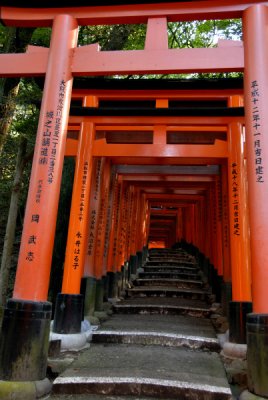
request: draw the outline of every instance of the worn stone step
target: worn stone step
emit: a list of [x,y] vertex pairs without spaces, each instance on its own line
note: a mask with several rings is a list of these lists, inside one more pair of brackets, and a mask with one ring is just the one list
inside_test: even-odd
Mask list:
[[231,400],[231,391],[227,381],[225,372],[218,354],[209,352],[194,351],[182,348],[154,347],[153,352],[151,347],[134,345],[114,344],[92,344],[90,348],[82,353],[69,369],[54,380],[53,389],[53,394],[100,394],[108,396],[150,396],[162,399],[173,398],[184,400]]
[[199,280],[182,279],[172,278],[155,277],[153,278],[140,278],[136,279],[133,283],[138,286],[149,286],[153,285],[164,286],[170,285],[168,286],[174,286],[178,288],[189,288],[193,289],[198,288],[202,288],[204,285],[203,281]]
[[170,271],[165,271],[167,270],[159,271],[153,271],[139,272],[139,278],[143,279],[166,278],[173,279],[194,280],[199,280],[200,276],[199,273],[184,272],[180,272],[180,270],[176,270]]
[[199,300],[181,298],[159,297],[137,297],[135,298],[130,298],[117,303],[114,305],[113,309],[115,313],[126,314],[158,314],[181,315],[192,316],[201,318],[205,318],[210,316],[212,312],[211,307],[205,301]]
[[112,330],[111,331],[105,330],[102,330],[93,332],[92,341],[94,343],[106,343],[127,344],[131,344],[147,346],[153,346],[184,347],[208,351],[215,351],[219,352],[221,348],[217,339],[213,339],[207,338],[196,337],[192,335],[186,335],[175,333],[162,333],[154,332],[132,331],[127,330],[125,331],[120,331],[116,332]]
[[140,287],[136,286],[130,289],[126,289],[127,296],[131,297],[135,295],[136,296],[156,296],[179,297],[190,298],[195,299],[208,300],[211,293],[210,291],[199,289],[180,288],[169,286],[156,286],[150,285],[152,286],[146,286]]
[[154,260],[147,260],[145,264],[146,265],[181,265],[197,267],[197,263],[192,261],[183,260],[173,259],[167,258],[169,259],[160,259],[158,258]]
[[160,255],[173,254],[177,255],[178,254],[190,256],[193,256],[191,255],[183,249],[150,249],[148,253],[148,254],[153,255],[158,254]]
[[[135,396],[110,396],[104,395],[98,394],[100,395],[92,394],[66,394],[68,395],[60,394],[51,394],[48,398],[51,400],[155,400],[159,400],[159,398],[153,397],[140,397],[139,395]],[[171,399],[166,399],[166,398],[162,400],[173,400]]]
[[195,258],[185,254],[186,255],[177,254],[173,253],[175,254],[168,254],[164,255],[156,254],[149,254],[148,257],[150,259],[169,259],[180,260],[184,260],[195,261]]
[[220,346],[211,323],[207,318],[203,320],[192,317],[188,317],[164,315],[125,315],[123,319],[121,315],[113,315],[110,320],[104,322],[98,330],[93,332],[92,341],[95,343],[112,343],[135,344],[150,346],[154,346],[185,347],[193,349],[201,349],[207,351],[220,351]]
[[143,268],[144,272],[177,272],[187,272],[194,273],[196,274],[200,272],[199,268],[186,266],[180,265],[149,265],[145,264]]

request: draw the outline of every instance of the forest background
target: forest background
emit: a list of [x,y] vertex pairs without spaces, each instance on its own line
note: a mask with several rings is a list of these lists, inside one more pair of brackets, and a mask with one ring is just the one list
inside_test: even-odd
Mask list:
[[[1,261],[0,278],[0,306],[5,304],[7,299],[11,297],[12,293],[17,263],[32,160],[42,94],[43,79],[37,78],[0,78],[0,257]],[[213,47],[217,45],[218,39],[242,40],[241,20],[235,20],[200,21],[173,23],[168,23],[168,39],[170,48],[186,48]],[[53,302],[58,292],[60,292],[68,225],[74,170],[74,159],[66,158],[64,164],[52,266],[52,276],[49,293],[49,300]],[[144,48],[146,29],[146,25],[119,25],[105,26],[84,26],[79,29],[79,46],[98,43],[102,50],[110,51],[117,50],[135,50]],[[0,53],[18,53],[25,52],[28,44],[49,47],[51,32],[51,28],[25,28],[5,27],[0,24]],[[164,75],[122,76],[100,77],[107,79],[216,79],[220,77],[236,77],[238,74],[219,74]]]

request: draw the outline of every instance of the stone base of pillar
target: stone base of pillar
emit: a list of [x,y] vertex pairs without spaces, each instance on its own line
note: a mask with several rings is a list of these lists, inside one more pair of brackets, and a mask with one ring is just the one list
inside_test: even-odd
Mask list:
[[202,263],[201,268],[203,271],[204,275],[209,282],[209,278],[210,266],[211,265],[208,258],[204,256],[203,258],[202,256],[202,261],[201,261]]
[[120,292],[124,289],[125,285],[125,274],[127,273],[127,269],[124,267],[122,267],[122,272],[107,272],[109,285],[108,290],[108,300],[116,299],[120,296]]
[[215,270],[215,280],[214,289],[216,298],[216,302],[221,303],[222,299],[221,296],[222,292],[221,290],[223,281],[223,277],[218,275],[216,268]]
[[146,261],[148,254],[148,247],[146,246],[144,246],[142,250],[142,264],[143,266]]
[[52,307],[51,303],[47,302],[38,302],[10,299],[4,311],[0,340],[0,379],[7,381],[37,381],[42,380],[46,377],[47,359],[49,343],[50,322]]
[[97,279],[96,282],[96,288],[95,305],[95,311],[100,312],[98,311],[103,311],[104,292],[104,283],[103,279]]
[[18,382],[8,381],[0,381],[0,399],[3,400],[11,399],[14,400],[22,400],[26,399],[29,400],[33,400],[42,398],[50,393],[52,388],[52,384],[47,377],[45,379],[37,381],[22,381]]
[[109,272],[107,273],[108,285],[108,299],[112,299],[117,297],[117,289],[116,274],[113,272]]
[[248,314],[252,312],[252,302],[245,302],[231,301],[229,304],[229,339],[231,343],[243,344],[247,343],[246,338],[246,319]]
[[226,316],[229,320],[229,303],[231,302],[232,298],[232,283],[230,282],[224,282],[223,280],[221,288],[221,303],[224,316]]
[[131,275],[136,275],[137,271],[138,263],[138,259],[137,255],[130,255],[129,265],[130,269],[130,277],[131,279]]
[[142,268],[142,253],[143,252],[140,251],[136,252],[136,253],[138,261],[137,269],[138,268]]
[[125,266],[121,267],[121,272],[117,271],[116,274],[116,297],[119,298],[121,297],[121,293],[125,290],[126,285],[128,281],[128,275],[129,269],[127,265],[125,263]]
[[125,263],[125,265],[121,267],[121,272],[117,272],[116,274],[117,280],[118,294],[118,297],[121,297],[125,290],[128,280],[129,268],[127,265],[127,263]]
[[118,273],[117,278],[121,283],[120,285],[118,294],[120,298],[122,292],[124,292],[126,288],[130,278],[130,269],[127,261],[121,269],[121,274],[120,272]]
[[90,277],[86,277],[82,279],[82,283],[84,283],[80,286],[84,287],[84,315],[86,316],[91,315],[91,317],[94,313],[95,309],[96,288],[96,278]]
[[58,293],[56,301],[53,328],[52,327],[53,332],[61,334],[73,334],[81,332],[81,323],[83,319],[83,296],[79,294],[75,295],[71,294],[66,294]]
[[268,325],[268,314],[260,314],[252,313],[247,315],[247,354],[248,376],[248,388],[254,395],[261,396],[265,398],[268,398]]
[[108,301],[108,286],[109,284],[107,274],[104,277],[103,275],[102,281],[103,279],[104,292],[103,301],[106,302]]
[[223,280],[222,276],[219,276],[214,266],[210,264],[208,268],[209,272],[208,277],[208,281],[212,288],[212,292],[215,296],[215,301],[218,303],[222,302],[221,301],[221,288]]

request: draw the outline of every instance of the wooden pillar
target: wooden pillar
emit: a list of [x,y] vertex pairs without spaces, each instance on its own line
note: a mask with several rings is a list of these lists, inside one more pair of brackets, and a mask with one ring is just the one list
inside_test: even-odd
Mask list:
[[[57,15],[54,20],[43,95],[27,202],[17,271],[13,297],[7,304],[2,326],[0,349],[1,366],[0,371],[1,379],[20,381],[45,379],[51,306],[47,301],[47,297],[58,205],[66,138],[67,126],[73,79],[71,71],[72,59],[72,54],[77,42],[78,30],[77,21],[70,15]],[[38,312],[39,320],[35,317]]]
[[103,255],[104,257],[105,235],[106,221],[107,215],[109,195],[109,190],[111,175],[111,164],[109,159],[105,159],[104,164],[102,180],[101,185],[101,191],[100,204],[97,223],[97,228],[96,245],[94,259],[95,275],[97,279],[99,279],[106,274],[107,270],[104,267],[104,262]]
[[246,11],[244,19],[245,51],[245,99],[246,121],[246,132],[249,198],[250,227],[251,233],[252,269],[252,282],[253,310],[257,313],[268,313],[267,292],[267,287],[266,282],[268,275],[268,254],[266,250],[267,246],[268,230],[267,192],[268,182],[268,145],[266,137],[266,132],[268,124],[267,102],[268,94],[268,51],[267,46],[268,36],[267,32],[268,14],[268,10],[267,6],[257,5]]
[[205,254],[207,258],[211,261],[212,257],[211,238],[211,233],[212,235],[211,228],[211,217],[210,198],[210,190],[208,189],[205,196],[205,229],[206,233],[205,248]]
[[107,213],[106,218],[105,239],[104,243],[103,256],[103,260],[105,271],[110,272],[111,272],[111,268],[108,264],[108,259],[109,249],[112,245],[112,240],[110,243],[110,239],[112,228],[113,218],[114,212],[116,209],[115,199],[116,199],[117,178],[116,171],[116,167],[114,164],[111,168],[111,174],[109,187],[108,200]]
[[217,250],[217,265],[218,275],[222,277],[223,275],[223,261],[224,263],[223,254],[223,248],[222,227],[222,194],[221,181],[220,176],[216,176],[215,181],[215,205],[216,209],[217,229],[217,239],[216,237],[217,242],[216,246]]
[[[73,333],[80,332],[81,326],[83,307],[83,296],[80,294],[81,280],[83,274],[86,249],[89,218],[89,202],[91,186],[92,164],[92,149],[95,129],[93,123],[82,123],[79,137],[72,197],[66,250],[64,268],[62,288],[62,292],[57,295],[53,327],[53,331],[57,333]],[[95,105],[97,101],[95,98],[85,98],[83,105]]]
[[210,196],[209,197],[210,225],[210,229],[211,235],[210,233],[211,251],[211,260],[213,265],[217,270],[217,244],[216,240],[217,236],[217,216],[215,204],[215,190],[213,186],[214,186],[215,185],[211,186],[209,192]]
[[90,315],[94,314],[95,310],[96,298],[96,286],[97,288],[96,273],[94,263],[94,258],[96,246],[97,228],[97,223],[100,204],[100,191],[101,179],[104,163],[104,158],[94,158],[93,160],[91,184],[91,188],[89,204],[90,205],[89,214],[89,220],[87,234],[87,245],[85,250],[85,254],[83,278],[83,283],[82,287],[85,294],[85,305],[84,310],[86,315]]
[[[228,164],[229,186],[230,233],[231,257],[232,279],[232,300],[230,303],[229,319],[230,323],[230,341],[238,343],[246,343],[246,314],[252,310],[251,295],[251,274],[250,251],[247,198],[246,190],[247,180],[244,162],[245,157],[244,150],[243,128],[241,124],[235,123],[230,123],[228,132],[229,154]],[[238,96],[230,98],[229,102],[231,106],[237,106],[241,105],[241,98]]]
[[222,218],[223,224],[222,228],[223,246],[223,254],[224,262],[223,277],[225,282],[231,282],[231,275],[230,252],[230,241],[229,220],[228,187],[228,171],[226,165],[221,165],[222,188],[222,214],[223,212]]
[[107,298],[107,292],[106,294],[107,284],[107,280],[106,271],[104,270],[103,255],[104,250],[105,230],[106,219],[108,203],[108,194],[110,181],[111,165],[109,159],[104,159],[104,165],[102,173],[101,180],[99,200],[99,206],[97,218],[96,241],[95,245],[94,260],[94,268],[96,280],[96,288],[95,309],[96,312],[103,311],[103,305],[104,297]]
[[248,384],[251,391],[259,396],[268,397],[268,383],[267,379],[268,373],[268,311],[267,292],[268,270],[268,215],[267,204],[268,182],[268,143],[267,138],[268,116],[267,108],[268,90],[268,7],[261,4],[257,4],[245,10],[243,18],[244,44],[245,57],[244,84],[246,124],[247,160],[248,178],[248,196],[251,242],[252,278],[252,297],[254,314],[250,314],[247,321],[248,367]]
[[97,228],[97,220],[99,211],[100,201],[100,193],[101,177],[103,169],[104,163],[104,158],[94,158],[93,163],[92,181],[91,185],[90,202],[89,222],[88,235],[87,251],[86,252],[84,270],[84,277],[92,277],[96,278],[95,274],[94,261],[94,257],[96,244]]
[[139,248],[138,243],[138,238],[140,235],[140,230],[139,226],[140,218],[139,219],[140,213],[140,198],[140,191],[141,190],[136,187],[134,189],[134,193],[133,214],[133,218],[131,224],[130,245],[130,255],[134,255],[137,251],[141,251],[141,248]]
[[116,269],[116,260],[118,237],[118,231],[120,212],[120,205],[122,189],[122,178],[117,175],[115,177],[115,182],[113,191],[112,204],[111,223],[109,236],[108,241],[109,244],[107,256],[107,270],[109,278],[108,298],[114,298],[118,297],[118,284],[121,277],[119,272]]
[[110,244],[108,252],[108,261],[107,270],[110,272],[116,272],[115,260],[116,256],[117,238],[118,240],[117,233],[119,221],[120,207],[121,190],[122,184],[121,178],[120,181],[117,175],[113,199],[112,216],[111,229],[109,241]]
[[[81,279],[84,269],[84,263],[86,250],[89,216],[89,204],[91,187],[92,167],[92,149],[95,131],[93,123],[82,123],[79,137],[78,150],[76,160],[75,175],[74,180],[72,201],[70,215],[68,235],[64,268],[63,282],[62,287],[62,293],[73,294],[80,294],[80,289]],[[91,106],[96,103],[94,98],[86,98],[84,102],[84,106]]]
[[229,305],[232,298],[231,268],[230,251],[230,237],[229,214],[228,177],[228,166],[224,163],[221,167],[222,196],[222,229],[223,251],[223,274],[222,297],[222,306],[224,314],[229,318]]

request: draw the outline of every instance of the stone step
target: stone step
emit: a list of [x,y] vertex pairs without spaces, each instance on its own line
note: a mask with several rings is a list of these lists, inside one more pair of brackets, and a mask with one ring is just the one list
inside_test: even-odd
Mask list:
[[191,299],[166,297],[153,297],[142,297],[130,298],[117,303],[114,305],[113,309],[115,313],[126,314],[155,314],[176,315],[180,315],[191,316],[201,318],[206,318],[210,316],[212,312],[211,306],[204,301]]
[[197,267],[197,263],[196,262],[183,260],[173,259],[173,260],[169,258],[167,259],[160,259],[158,258],[154,260],[150,260],[150,259],[146,261],[145,265],[183,265],[188,266]]
[[206,290],[198,289],[180,288],[169,286],[150,286],[146,286],[140,287],[136,286],[130,289],[126,289],[127,297],[140,296],[156,296],[177,297],[191,298],[194,299],[209,300],[209,296],[211,296],[211,292]]
[[155,271],[160,272],[171,272],[175,271],[180,272],[185,272],[196,273],[196,274],[201,270],[197,269],[199,268],[186,266],[180,265],[166,265],[168,266],[162,265],[147,265],[147,264],[143,266],[144,272],[151,272]]
[[204,284],[201,280],[179,279],[175,278],[170,278],[157,277],[153,278],[142,278],[136,279],[133,283],[138,286],[149,286],[153,285],[164,286],[170,285],[168,286],[174,286],[178,288],[189,288],[193,289],[197,288],[201,288],[205,285]]
[[172,333],[145,332],[141,331],[122,331],[118,332],[105,330],[102,330],[93,332],[92,341],[94,343],[103,343],[126,344],[131,344],[147,346],[156,346],[181,347],[185,347],[190,348],[195,350],[197,349],[207,351],[215,351],[219,352],[221,349],[220,345],[217,339],[195,337],[191,335],[187,335]]
[[169,259],[182,260],[195,261],[195,258],[188,255],[174,254],[168,254],[164,255],[156,254],[149,254],[148,257],[150,259]]
[[139,272],[139,278],[142,279],[166,278],[173,279],[194,280],[199,280],[200,277],[198,273],[185,272],[181,272],[175,269],[176,270],[170,271],[165,271],[167,270],[159,271],[153,271]]
[[182,255],[193,256],[189,254],[189,253],[182,249],[150,249],[148,253],[151,255],[152,253],[153,255],[156,254],[162,255],[169,254],[176,254],[174,255],[180,254]]
[[231,400],[231,393],[221,361],[217,353],[194,351],[182,348],[172,348],[156,346],[154,348],[136,345],[112,344],[92,344],[90,348],[82,353],[69,369],[55,379],[52,390],[54,394],[73,394],[78,395],[82,394],[114,396],[127,396],[154,397],[162,399],[173,398],[184,400]]
[[199,349],[213,351],[220,351],[220,346],[213,327],[210,320],[184,316],[174,315],[126,315],[114,314],[109,320],[102,323],[101,328],[93,332],[92,341],[100,343],[118,343],[129,344],[152,345],[179,347],[181,346],[193,349]]
[[[159,398],[153,397],[140,397],[139,395],[135,396],[110,396],[104,395],[98,394],[100,395],[90,394],[66,394],[68,395],[60,394],[53,394],[48,398],[51,400],[159,400]],[[173,400],[171,399],[166,399],[166,398],[162,400]]]

